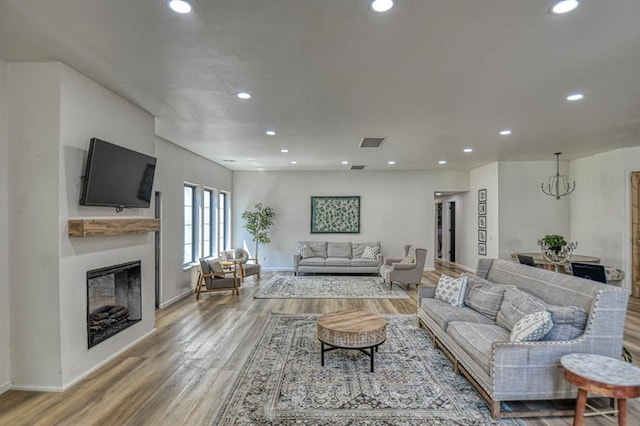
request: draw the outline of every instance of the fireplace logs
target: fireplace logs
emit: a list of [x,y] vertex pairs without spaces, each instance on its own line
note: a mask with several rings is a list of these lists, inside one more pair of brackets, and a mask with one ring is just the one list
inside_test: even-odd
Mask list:
[[129,311],[127,307],[119,305],[107,305],[97,309],[90,313],[89,318],[89,327],[91,331],[100,331],[112,326],[119,321],[126,322],[128,319]]

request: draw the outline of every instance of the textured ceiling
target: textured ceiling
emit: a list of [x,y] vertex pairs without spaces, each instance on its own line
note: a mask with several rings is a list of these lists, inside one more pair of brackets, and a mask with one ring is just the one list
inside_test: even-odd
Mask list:
[[[235,170],[344,170],[341,161],[366,165],[368,170],[466,170],[497,160],[553,160],[553,152],[562,151],[565,160],[622,147],[640,145],[640,0],[584,0],[573,13],[561,16],[549,15],[550,0],[402,0],[387,14],[371,13],[365,0],[196,0],[194,13],[184,16],[169,11],[164,0],[1,0],[0,5],[0,57],[8,62],[56,60],[68,65],[155,115],[157,135]],[[362,137],[388,137],[380,149],[359,149]],[[584,101],[570,103],[564,98],[576,90],[585,94]],[[253,100],[241,101],[234,95],[242,89],[253,93]],[[504,127],[514,131],[507,137],[497,134]],[[269,128],[278,131],[276,136],[264,135]],[[473,147],[473,153],[462,153],[465,147]]]

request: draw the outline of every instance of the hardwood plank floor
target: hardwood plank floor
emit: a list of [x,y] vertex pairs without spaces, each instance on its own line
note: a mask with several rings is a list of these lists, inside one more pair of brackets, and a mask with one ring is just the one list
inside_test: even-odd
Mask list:
[[[0,425],[210,425],[228,392],[232,383],[248,356],[270,312],[297,313],[321,313],[344,309],[361,309],[379,313],[416,313],[416,290],[412,287],[409,291],[410,299],[253,299],[253,293],[272,276],[266,273],[259,282],[254,277],[248,278],[241,288],[240,296],[232,296],[224,293],[204,294],[198,302],[194,296],[187,297],[165,309],[157,311],[156,332],[63,393],[50,393],[10,391],[0,395]],[[640,299],[631,299],[625,329],[625,345],[632,351],[636,365],[640,360]],[[437,272],[425,272],[422,283],[435,285],[441,273],[454,276],[463,271],[446,263],[437,263]],[[570,425],[573,420],[568,417],[525,420],[527,425],[553,426]],[[640,424],[640,399],[628,401],[629,425]],[[600,416],[585,419],[585,425],[606,425],[610,422]]]

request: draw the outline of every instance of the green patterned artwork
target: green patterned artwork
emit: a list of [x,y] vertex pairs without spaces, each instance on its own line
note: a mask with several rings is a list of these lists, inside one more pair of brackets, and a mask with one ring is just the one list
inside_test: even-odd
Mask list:
[[359,233],[360,211],[360,196],[354,196],[315,197],[311,196],[311,233]]

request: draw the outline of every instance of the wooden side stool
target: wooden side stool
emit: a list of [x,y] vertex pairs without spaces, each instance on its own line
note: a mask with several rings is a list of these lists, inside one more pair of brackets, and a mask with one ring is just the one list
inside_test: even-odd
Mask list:
[[627,426],[627,399],[640,397],[640,368],[618,359],[593,354],[577,353],[563,356],[560,361],[564,371],[564,378],[579,388],[573,424],[575,426],[582,426],[584,420],[587,392],[590,392],[616,399],[618,407],[618,426]]

